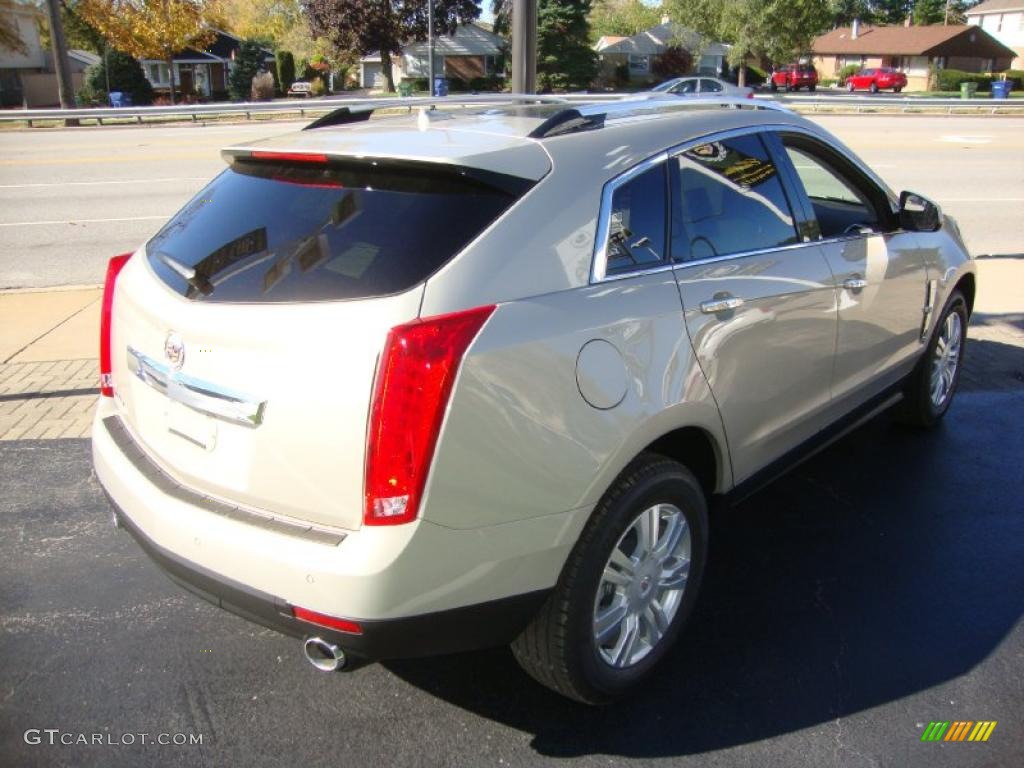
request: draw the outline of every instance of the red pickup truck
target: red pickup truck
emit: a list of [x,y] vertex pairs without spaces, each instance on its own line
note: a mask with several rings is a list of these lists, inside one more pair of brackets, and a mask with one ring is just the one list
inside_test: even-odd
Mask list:
[[787,91],[798,90],[804,86],[810,91],[815,91],[818,81],[818,75],[813,66],[792,64],[776,68],[771,74],[769,86],[770,90],[774,92],[781,88]]

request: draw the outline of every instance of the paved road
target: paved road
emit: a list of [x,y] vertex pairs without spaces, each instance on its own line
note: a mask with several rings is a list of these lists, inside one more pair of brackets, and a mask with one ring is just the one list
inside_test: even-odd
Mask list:
[[[713,556],[693,626],[646,695],[601,710],[577,707],[530,682],[504,650],[366,667],[347,675],[316,674],[300,657],[297,643],[209,607],[162,577],[129,538],[107,526],[108,509],[91,473],[87,441],[16,442],[0,445],[0,750],[6,765],[514,766],[570,765],[832,766],[973,767],[1024,765],[1024,624],[1024,520],[1021,516],[1024,390],[962,394],[938,432],[910,433],[882,418],[855,433],[735,510],[713,520]],[[117,743],[130,734],[202,734],[203,746],[126,746],[26,745],[25,730],[50,728],[70,735],[100,733]],[[921,744],[922,729],[932,720],[997,720],[989,743]]]
[[[305,123],[275,123],[209,126],[121,127],[0,132],[0,288],[100,283],[109,256],[136,248],[224,166],[217,150],[232,142],[283,133]],[[822,116],[814,119],[837,133],[869,162],[897,190],[908,187],[935,198],[959,219],[972,250],[976,254],[1024,253],[1020,223],[1024,209],[1024,118],[935,117],[866,115],[862,116]]]

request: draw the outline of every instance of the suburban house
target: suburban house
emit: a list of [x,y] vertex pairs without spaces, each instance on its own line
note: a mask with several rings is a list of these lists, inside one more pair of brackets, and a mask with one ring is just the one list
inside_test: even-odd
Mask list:
[[5,26],[13,32],[22,43],[21,49],[17,50],[0,45],[0,106],[21,106],[24,102],[24,77],[45,71],[45,55],[40,43],[38,28],[36,19],[40,12],[36,7],[16,4],[5,5],[1,11]]
[[[183,93],[194,93],[201,98],[225,98],[228,87],[228,77],[242,39],[230,33],[215,29],[216,36],[212,43],[203,50],[186,48],[173,55],[176,88]],[[167,61],[153,59],[139,59],[145,75],[157,92],[170,92],[170,79]],[[264,60],[269,69],[273,67],[274,55],[268,50],[264,50]]]
[[823,77],[835,77],[844,66],[853,64],[870,67],[895,67],[907,75],[909,90],[926,90],[928,86],[929,68],[962,70],[970,72],[992,72],[1008,69],[1015,52],[976,25],[886,26],[859,25],[855,22],[853,26],[835,29],[816,38],[812,45],[815,66]]
[[[31,7],[15,4],[3,10],[8,28],[16,32],[23,46],[23,50],[13,50],[0,46],[0,106],[24,106],[29,108],[59,106],[59,93],[52,52],[42,49],[37,22],[38,10]],[[100,56],[90,52],[70,48],[68,56],[72,85],[75,92],[83,86],[85,68],[100,61]]]
[[[457,27],[454,35],[439,35],[434,38],[434,64],[435,76],[457,77],[467,82],[473,79],[491,76],[504,77],[505,40],[482,23],[471,23]],[[392,57],[392,71],[394,82],[398,83],[404,78],[427,78],[429,73],[429,45],[427,41],[409,43],[403,46],[401,56]],[[362,58],[360,62],[360,86],[366,88],[380,88],[386,85],[379,54],[375,52]]]
[[979,27],[1013,50],[1016,55],[1010,67],[1014,69],[1024,69],[1024,0],[986,0],[966,11],[967,23]]
[[625,38],[609,36],[602,37],[595,46],[601,63],[602,77],[607,78],[614,75],[615,70],[624,66],[630,80],[647,81],[657,78],[657,60],[671,49],[682,49],[694,55],[693,70],[708,75],[719,76],[726,71],[725,59],[730,47],[726,44],[707,41],[694,31],[663,18],[662,24]]

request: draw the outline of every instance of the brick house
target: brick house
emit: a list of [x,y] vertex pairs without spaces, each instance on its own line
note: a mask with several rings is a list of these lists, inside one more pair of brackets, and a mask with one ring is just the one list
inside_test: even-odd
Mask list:
[[929,68],[962,70],[970,72],[997,72],[1007,69],[1016,53],[981,28],[973,25],[885,26],[858,25],[851,27],[837,28],[816,38],[812,45],[813,63],[823,78],[835,77],[844,66],[854,64],[867,67],[893,67],[907,74],[908,90],[928,90]]

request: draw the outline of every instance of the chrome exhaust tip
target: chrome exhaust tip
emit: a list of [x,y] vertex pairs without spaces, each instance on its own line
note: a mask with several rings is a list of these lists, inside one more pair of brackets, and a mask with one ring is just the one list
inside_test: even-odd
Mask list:
[[336,645],[319,637],[314,636],[305,639],[303,645],[303,653],[308,662],[320,671],[329,672],[338,671],[345,667],[347,660],[346,655],[342,649]]

